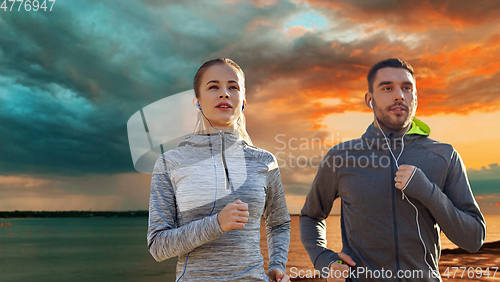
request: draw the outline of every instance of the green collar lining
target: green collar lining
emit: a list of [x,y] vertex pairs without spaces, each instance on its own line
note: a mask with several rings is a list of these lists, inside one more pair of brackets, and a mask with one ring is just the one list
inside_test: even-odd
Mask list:
[[429,135],[431,131],[428,125],[423,122],[420,120],[414,117],[412,122],[411,129],[406,133],[409,134],[414,134],[425,135]]

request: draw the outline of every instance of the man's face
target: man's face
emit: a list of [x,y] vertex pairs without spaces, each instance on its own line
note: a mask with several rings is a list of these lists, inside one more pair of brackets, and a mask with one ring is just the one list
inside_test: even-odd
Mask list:
[[377,70],[373,85],[373,93],[368,93],[367,96],[372,102],[374,114],[377,119],[381,129],[396,133],[404,133],[414,117],[417,105],[417,97],[415,81],[410,73],[406,69],[388,67]]

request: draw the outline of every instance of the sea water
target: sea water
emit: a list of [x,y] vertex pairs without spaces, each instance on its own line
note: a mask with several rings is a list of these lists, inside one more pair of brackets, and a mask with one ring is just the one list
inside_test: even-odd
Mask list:
[[[175,281],[176,257],[160,263],[156,262],[148,252],[146,236],[147,230],[147,218],[142,218],[40,218],[18,219],[0,219],[4,223],[4,227],[0,229],[0,281],[38,281],[166,281]],[[5,227],[6,223],[10,223],[10,227]]]
[[[51,281],[142,281],[146,282],[167,281],[175,281],[175,266],[178,258],[173,258],[160,263],[155,261],[147,250],[147,218],[40,218],[18,219],[0,219],[4,227],[0,228],[0,282],[21,281]],[[287,268],[294,267],[298,269],[312,269],[312,265],[307,254],[300,241],[298,217],[292,215],[290,252]],[[340,216],[330,216],[327,220],[327,233],[328,247],[335,251],[341,250],[340,229]],[[486,242],[500,241],[500,215],[486,215],[487,229]],[[457,248],[442,233],[442,249]],[[266,249],[265,228],[261,227],[261,248]],[[263,251],[267,266],[267,251]]]

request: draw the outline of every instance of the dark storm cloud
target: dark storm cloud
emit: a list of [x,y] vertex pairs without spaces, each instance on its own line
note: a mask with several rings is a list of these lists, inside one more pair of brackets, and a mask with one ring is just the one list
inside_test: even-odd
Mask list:
[[[71,174],[133,172],[126,132],[126,122],[131,115],[143,107],[167,96],[192,88],[192,79],[198,67],[206,60],[222,56],[231,58],[243,67],[247,80],[249,132],[257,143],[274,148],[272,137],[277,133],[314,138],[323,117],[333,113],[368,110],[363,103],[363,95],[367,89],[365,77],[371,64],[389,57],[400,57],[412,63],[418,73],[419,113],[462,112],[479,109],[492,109],[499,103],[498,86],[500,66],[491,59],[500,54],[500,40],[494,36],[500,22],[493,16],[499,8],[498,2],[486,1],[479,5],[468,2],[354,1],[262,2],[164,1],[81,1],[69,3],[57,3],[52,13],[3,13],[0,19],[0,79],[3,95],[0,91],[0,134],[1,174],[36,174],[59,173]],[[310,29],[301,35],[294,35],[283,27],[293,16],[312,11],[327,20],[328,24],[319,30]],[[336,98],[340,102],[335,105],[323,104],[323,98]],[[482,99],[475,99],[469,94],[480,87]],[[486,46],[476,51],[471,44]]]
[[0,173],[5,175],[14,174],[57,174],[70,175],[92,173],[112,173],[133,171],[126,131],[126,122],[131,115],[143,107],[164,97],[192,88],[192,79],[197,68],[206,60],[221,56],[230,57],[231,51],[226,48],[243,37],[245,28],[252,20],[280,15],[285,16],[293,10],[294,5],[287,2],[263,7],[251,3],[185,2],[178,1],[160,5],[154,1],[145,1],[148,5],[133,1],[80,1],[69,3],[57,3],[51,13],[3,13],[0,19],[0,78],[3,94],[0,94],[0,155]]

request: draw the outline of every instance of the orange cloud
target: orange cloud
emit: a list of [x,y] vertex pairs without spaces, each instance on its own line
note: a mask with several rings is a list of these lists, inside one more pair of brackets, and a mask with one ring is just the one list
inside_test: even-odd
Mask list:
[[[288,97],[287,109],[297,109],[324,97],[341,99],[350,110],[369,111],[363,104],[362,96],[367,89],[365,78],[367,71],[375,62],[391,57],[399,57],[411,63],[416,71],[419,94],[419,113],[427,115],[452,112],[462,114],[475,110],[496,111],[499,107],[500,97],[498,93],[500,77],[500,62],[494,59],[500,55],[500,37],[497,33],[500,23],[494,13],[500,10],[500,3],[485,2],[481,8],[475,3],[442,1],[438,3],[430,1],[373,1],[367,2],[327,1],[307,0],[313,9],[323,8],[322,15],[335,15],[335,27],[328,31],[317,32],[308,30],[303,27],[294,27],[286,31],[283,38],[272,38],[277,41],[295,38],[291,44],[281,44],[277,50],[274,42],[258,47],[252,46],[247,49],[242,45],[234,55],[252,53],[252,58],[241,55],[246,72],[250,78],[247,83],[255,85],[254,93],[270,87],[280,80],[293,81],[296,86],[291,93],[287,87],[274,90],[271,97]],[[254,29],[260,26],[280,28],[280,19],[258,19],[251,20],[247,27],[246,38],[262,35]],[[338,109],[317,108],[309,111],[306,118],[314,130],[322,127],[316,123],[327,112],[338,112]],[[352,31],[359,34],[348,41],[335,35]],[[305,102],[294,95],[308,95]],[[484,97],[478,99],[471,91]],[[480,86],[481,93],[475,91]]]
[[[292,50],[285,52],[286,56],[269,56],[262,58],[257,57],[246,72],[255,80],[247,82],[256,84],[257,91],[273,87],[277,81],[293,81],[294,89],[290,89],[289,84],[275,90],[267,100],[286,97],[288,109],[299,109],[307,105],[313,105],[306,117],[313,125],[327,113],[341,112],[345,109],[361,111],[370,111],[364,104],[363,95],[367,90],[366,75],[370,67],[377,61],[391,57],[397,57],[407,60],[415,68],[419,98],[419,115],[431,115],[441,113],[459,113],[464,114],[474,110],[493,111],[500,109],[500,62],[494,59],[500,55],[500,40],[498,36],[480,36],[468,44],[456,39],[445,46],[434,46],[440,39],[431,34],[426,38],[419,41],[419,45],[413,49],[402,41],[389,42],[387,35],[372,35],[351,43],[345,43],[337,41],[330,42],[313,34],[307,34],[297,40]],[[342,109],[332,108],[326,105],[318,106],[314,103],[321,98],[336,98],[343,101]],[[474,32],[470,31],[466,37],[472,37]],[[485,42],[492,42],[487,47]],[[319,128],[316,124],[313,128]]]
[[[259,8],[264,8],[267,6],[272,6],[277,4],[276,0],[252,0],[248,2],[250,2]],[[237,4],[241,1],[237,0],[224,0],[222,1],[228,3],[233,4]]]
[[257,7],[259,8],[263,8],[267,6],[272,6],[277,4],[277,1],[275,0],[252,0],[251,2]]
[[286,32],[289,37],[294,38],[300,37],[302,36],[309,31],[311,30],[303,26],[293,26],[286,31]]
[[382,25],[387,29],[399,31],[414,32],[426,32],[433,29],[440,28],[464,29],[471,25],[478,25],[497,19],[497,15],[500,10],[500,3],[485,0],[479,1],[455,1],[451,0],[441,1],[390,1],[378,0],[380,1],[343,1],[335,0],[331,1],[315,0],[309,0],[308,2],[312,7],[324,8],[339,13],[354,23],[372,25],[378,30]]

